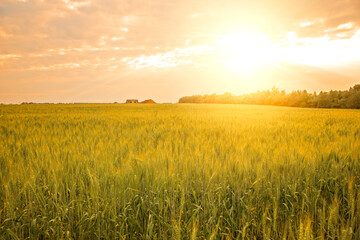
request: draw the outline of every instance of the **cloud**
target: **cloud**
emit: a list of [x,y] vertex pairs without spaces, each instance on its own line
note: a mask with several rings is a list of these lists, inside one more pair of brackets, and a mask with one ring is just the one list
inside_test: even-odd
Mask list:
[[193,62],[196,60],[196,56],[201,56],[205,54],[208,55],[212,53],[213,49],[207,46],[194,46],[190,47],[181,49],[178,48],[172,51],[164,52],[166,53],[161,53],[154,55],[143,56],[132,58],[123,58],[122,61],[125,62],[135,69],[151,68],[155,68],[155,70],[162,68],[177,67],[175,66],[185,65],[193,63],[201,64],[198,62]]

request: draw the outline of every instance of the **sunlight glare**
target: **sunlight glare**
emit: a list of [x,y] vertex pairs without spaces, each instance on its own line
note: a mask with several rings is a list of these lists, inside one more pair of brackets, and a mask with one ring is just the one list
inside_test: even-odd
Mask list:
[[216,41],[220,49],[221,54],[224,58],[224,62],[226,66],[237,72],[243,73],[247,73],[253,71],[254,69],[268,61],[270,58],[270,42],[267,36],[263,34],[257,33],[238,33],[226,35]]

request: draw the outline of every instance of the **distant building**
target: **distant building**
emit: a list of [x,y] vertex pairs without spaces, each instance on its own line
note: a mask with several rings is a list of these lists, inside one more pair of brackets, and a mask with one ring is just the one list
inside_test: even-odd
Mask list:
[[140,103],[149,104],[156,104],[156,102],[154,100],[150,99],[146,100],[145,100]]
[[137,99],[127,99],[126,102],[128,104],[135,103],[139,103]]

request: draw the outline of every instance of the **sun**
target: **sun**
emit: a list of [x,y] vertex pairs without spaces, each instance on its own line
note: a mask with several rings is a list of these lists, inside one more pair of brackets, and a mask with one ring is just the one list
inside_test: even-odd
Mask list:
[[222,58],[226,66],[237,72],[244,73],[248,73],[255,70],[259,67],[269,62],[272,58],[272,53],[271,44],[266,35],[259,33],[235,33],[222,36],[216,41]]

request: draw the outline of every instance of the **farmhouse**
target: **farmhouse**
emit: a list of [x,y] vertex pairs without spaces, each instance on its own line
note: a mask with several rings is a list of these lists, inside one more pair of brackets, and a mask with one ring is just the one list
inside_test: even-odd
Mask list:
[[139,103],[137,99],[127,99],[126,102],[127,104],[132,103]]
[[154,100],[150,99],[146,100],[145,100],[140,103],[149,104],[156,104],[156,102]]

